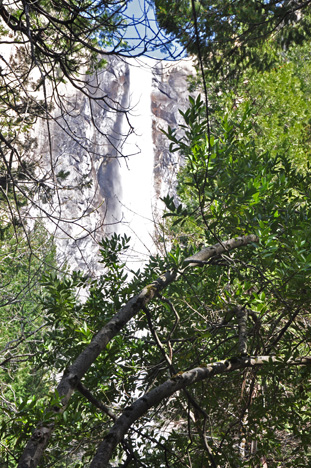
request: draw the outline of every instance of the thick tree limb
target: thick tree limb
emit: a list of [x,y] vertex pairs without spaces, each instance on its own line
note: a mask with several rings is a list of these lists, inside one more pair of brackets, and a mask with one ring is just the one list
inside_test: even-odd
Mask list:
[[212,257],[216,257],[233,249],[239,247],[253,243],[257,243],[260,239],[255,235],[249,235],[230,239],[228,240],[203,249],[201,251],[186,259],[185,259],[184,263],[193,266],[199,266],[207,263]]
[[121,442],[124,436],[134,422],[147,413],[149,409],[156,406],[176,392],[188,386],[216,375],[227,373],[240,369],[260,367],[268,363],[281,364],[285,366],[294,366],[311,365],[311,356],[283,362],[279,358],[272,356],[259,356],[255,357],[242,357],[234,358],[209,364],[205,367],[200,367],[178,374],[152,390],[137,400],[130,406],[125,409],[100,445],[92,462],[89,468],[107,468],[114,450],[119,442]]
[[[147,286],[137,295],[132,298],[128,302],[98,333],[65,373],[57,388],[57,391],[61,399],[62,405],[52,409],[55,415],[61,413],[67,408],[70,398],[74,391],[78,383],[83,377],[111,339],[114,338],[125,325],[162,290],[178,278],[178,273],[175,271],[169,271],[158,278],[154,282]],[[45,424],[39,423],[27,444],[21,457],[17,468],[36,468],[44,452],[54,428],[54,420],[52,418],[49,424]],[[257,236],[253,235],[247,236],[229,240],[211,247],[207,248],[190,258],[185,260],[186,266],[196,266],[204,264],[210,258],[221,254],[235,248],[254,242],[258,242]]]

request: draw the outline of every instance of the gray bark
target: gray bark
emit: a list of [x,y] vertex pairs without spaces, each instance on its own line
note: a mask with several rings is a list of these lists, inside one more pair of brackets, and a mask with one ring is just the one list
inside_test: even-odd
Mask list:
[[220,256],[222,254],[228,252],[233,249],[239,247],[253,243],[257,243],[260,239],[255,235],[248,235],[230,239],[228,240],[203,249],[189,258],[185,259],[184,263],[193,266],[199,266],[207,263],[211,258]]

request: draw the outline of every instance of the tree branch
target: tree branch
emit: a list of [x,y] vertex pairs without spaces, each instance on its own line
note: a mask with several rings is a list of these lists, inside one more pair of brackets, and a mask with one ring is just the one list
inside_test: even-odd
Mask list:
[[199,252],[190,257],[187,258],[183,261],[190,266],[198,266],[202,265],[207,264],[209,260],[213,257],[217,257],[224,253],[229,251],[235,248],[250,244],[251,243],[257,243],[260,239],[255,235],[251,234],[251,235],[244,236],[231,239],[228,240],[203,249]]
[[89,468],[107,468],[109,461],[112,456],[113,451],[134,422],[147,413],[149,409],[156,406],[176,392],[188,386],[219,374],[223,374],[246,368],[254,368],[273,363],[276,365],[282,364],[286,366],[297,365],[295,366],[311,365],[311,356],[282,362],[279,357],[271,356],[258,356],[256,357],[242,357],[234,358],[209,364],[205,367],[200,367],[178,374],[152,390],[137,400],[130,406],[125,409],[100,445],[92,462]]

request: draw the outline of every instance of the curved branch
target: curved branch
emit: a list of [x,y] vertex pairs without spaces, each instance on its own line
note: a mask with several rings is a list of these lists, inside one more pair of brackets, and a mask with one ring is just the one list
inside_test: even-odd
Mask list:
[[259,356],[255,357],[244,357],[234,358],[209,364],[205,367],[200,367],[178,374],[152,390],[137,400],[130,406],[125,409],[100,445],[89,468],[107,468],[113,452],[119,442],[121,442],[124,436],[134,422],[147,413],[149,409],[156,406],[176,392],[193,384],[220,374],[228,373],[239,369],[260,367],[266,364],[282,364],[286,366],[290,366],[294,365],[298,366],[311,365],[311,356],[283,362],[279,358],[272,356]]

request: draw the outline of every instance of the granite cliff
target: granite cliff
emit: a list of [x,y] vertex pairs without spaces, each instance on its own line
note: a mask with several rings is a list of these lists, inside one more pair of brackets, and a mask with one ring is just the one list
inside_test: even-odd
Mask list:
[[57,189],[50,198],[40,200],[41,210],[37,215],[43,218],[49,230],[55,235],[59,264],[70,260],[70,266],[77,269],[86,269],[91,273],[97,271],[97,241],[103,236],[113,232],[124,233],[132,237],[131,252],[127,260],[130,268],[138,267],[148,254],[156,251],[156,226],[163,208],[159,197],[175,191],[176,175],[181,163],[179,155],[168,151],[169,144],[161,130],[177,126],[181,119],[178,109],[185,109],[188,104],[187,77],[194,72],[191,61],[166,62],[143,58],[139,59],[121,59],[111,55],[104,69],[92,75],[85,74],[79,90],[67,83],[60,87],[58,95],[53,97],[55,103],[51,122],[38,121],[35,131],[38,139],[38,151],[47,166],[53,161],[53,175]]

